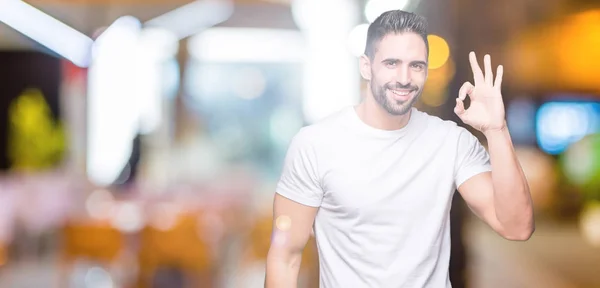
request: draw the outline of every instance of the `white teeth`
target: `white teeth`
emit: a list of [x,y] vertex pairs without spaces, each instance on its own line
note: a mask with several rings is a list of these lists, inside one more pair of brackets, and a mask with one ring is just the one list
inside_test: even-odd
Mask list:
[[393,93],[400,96],[405,96],[409,94],[411,92],[409,91],[403,91],[389,90]]

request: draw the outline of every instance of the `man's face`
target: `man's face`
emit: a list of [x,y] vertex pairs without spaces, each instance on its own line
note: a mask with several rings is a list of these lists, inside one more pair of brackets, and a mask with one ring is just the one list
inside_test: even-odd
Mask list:
[[379,42],[374,56],[372,60],[364,59],[367,63],[368,67],[364,66],[361,68],[371,70],[363,72],[370,72],[370,81],[371,91],[375,99],[386,111],[392,115],[403,115],[408,112],[422,93],[423,87],[427,77],[427,48],[421,36],[415,33],[408,32],[396,34],[388,34]]

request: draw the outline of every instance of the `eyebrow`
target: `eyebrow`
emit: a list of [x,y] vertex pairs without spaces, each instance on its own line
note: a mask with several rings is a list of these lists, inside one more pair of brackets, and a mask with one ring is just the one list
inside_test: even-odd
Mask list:
[[[382,59],[382,63],[392,63],[403,62],[402,60],[395,58],[388,58],[383,60]],[[411,61],[410,64],[418,64],[422,65],[427,66],[427,62],[426,61],[418,60],[414,60],[416,61]]]

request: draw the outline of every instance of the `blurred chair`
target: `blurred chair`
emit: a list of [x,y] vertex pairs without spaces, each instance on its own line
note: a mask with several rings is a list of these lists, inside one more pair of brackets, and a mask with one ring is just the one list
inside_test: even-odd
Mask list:
[[90,221],[83,222],[67,222],[62,231],[62,243],[60,277],[60,287],[69,287],[67,283],[69,276],[72,271],[75,263],[80,260],[89,261],[102,266],[110,267],[118,261],[121,254],[125,248],[125,239],[121,232],[105,221]]
[[[184,285],[175,283],[167,284],[158,284],[157,274],[168,271],[170,276],[182,274],[189,284],[185,287],[215,287],[215,268],[213,264],[211,245],[201,236],[205,233],[209,233],[200,222],[201,216],[195,213],[184,213],[178,215],[173,226],[166,229],[160,229],[148,224],[141,232],[138,258],[140,270],[137,287],[159,287],[158,285],[167,285],[162,287],[176,287],[173,285]],[[180,276],[171,279],[177,283],[181,282]]]

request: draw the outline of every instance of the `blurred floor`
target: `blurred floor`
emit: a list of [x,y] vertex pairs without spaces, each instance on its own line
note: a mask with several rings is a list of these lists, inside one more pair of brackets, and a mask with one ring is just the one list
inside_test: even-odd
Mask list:
[[465,240],[469,253],[469,270],[470,288],[562,288],[593,288],[600,287],[600,248],[595,248],[585,242],[576,226],[572,223],[563,224],[540,222],[536,223],[536,231],[533,237],[527,242],[513,242],[502,239],[480,221],[472,219],[467,226]]
[[17,263],[5,266],[0,272],[0,288],[36,288],[41,287],[54,288],[58,288],[55,284],[53,287],[50,283],[58,283],[58,268],[55,264],[56,260],[51,258],[47,258],[40,261]]

